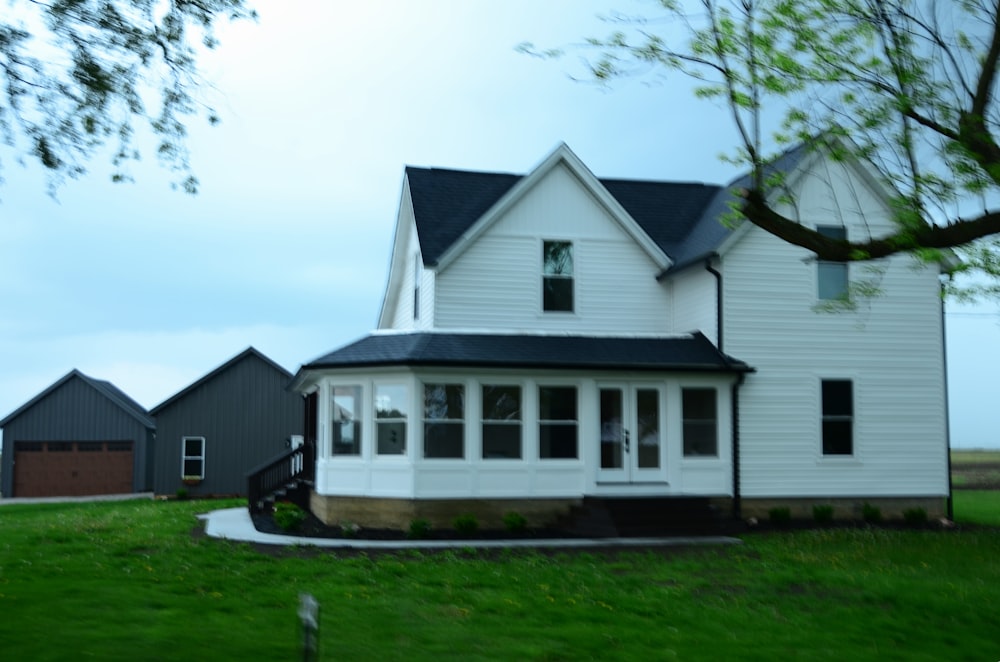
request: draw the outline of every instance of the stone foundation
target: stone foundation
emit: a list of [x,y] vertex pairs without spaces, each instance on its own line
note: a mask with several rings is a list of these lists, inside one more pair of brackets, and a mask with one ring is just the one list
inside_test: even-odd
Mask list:
[[768,519],[770,510],[776,508],[789,508],[792,519],[814,520],[813,507],[817,505],[832,506],[834,520],[862,520],[864,503],[880,509],[883,520],[903,520],[904,512],[911,509],[922,508],[930,521],[947,516],[946,497],[881,497],[859,498],[850,498],[742,498],[742,517],[746,519],[752,517],[764,521]]
[[407,530],[415,519],[426,519],[434,529],[452,528],[455,517],[467,514],[475,515],[481,529],[504,529],[503,516],[509,512],[516,512],[525,518],[530,528],[545,528],[569,512],[572,506],[581,504],[581,499],[405,499],[337,496],[322,496],[313,491],[310,497],[310,507],[313,514],[327,525],[351,523],[368,528]]

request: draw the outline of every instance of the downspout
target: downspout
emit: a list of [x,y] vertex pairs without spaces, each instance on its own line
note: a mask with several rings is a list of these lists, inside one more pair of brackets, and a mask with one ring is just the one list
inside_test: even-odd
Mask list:
[[948,381],[945,312],[945,306],[944,302],[945,290],[944,282],[941,281],[941,330],[944,404],[945,408],[945,448],[947,461],[948,493],[946,501],[946,517],[953,522],[953,489],[950,432],[950,411]]
[[[733,519],[741,519],[740,467],[739,424],[739,388],[744,382],[745,374],[741,372],[732,386],[731,393],[731,424],[733,488],[732,515]],[[715,277],[716,283],[717,333],[717,348],[725,359],[724,344],[723,345],[724,331],[723,323],[724,319],[722,273],[712,266],[712,259],[718,256],[714,254],[705,259],[705,269]]]

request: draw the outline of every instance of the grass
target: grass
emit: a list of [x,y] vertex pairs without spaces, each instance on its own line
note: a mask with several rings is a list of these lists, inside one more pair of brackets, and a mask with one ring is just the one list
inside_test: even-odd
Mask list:
[[[1000,583],[1000,530],[916,531],[869,529],[808,531],[748,535],[744,545],[663,553],[576,554],[508,553],[488,558],[466,550],[423,556],[414,552],[368,558],[299,549],[275,557],[247,545],[194,537],[195,513],[232,502],[141,502],[7,506],[0,508],[0,635],[5,659],[193,660],[208,659],[298,660],[297,594],[310,591],[321,604],[321,652],[324,659],[379,660],[510,660],[646,659],[971,660],[996,659],[1000,645],[995,626],[1000,619],[996,588]],[[969,492],[956,499],[956,518],[989,523],[997,520],[996,501],[989,495]]]

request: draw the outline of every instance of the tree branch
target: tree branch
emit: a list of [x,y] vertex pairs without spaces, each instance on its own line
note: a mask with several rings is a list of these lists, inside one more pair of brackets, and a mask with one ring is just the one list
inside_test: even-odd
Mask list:
[[790,243],[807,249],[815,253],[818,259],[836,262],[860,261],[883,258],[918,247],[934,249],[942,249],[960,246],[990,235],[1000,233],[1000,212],[989,211],[974,219],[966,220],[960,219],[943,226],[927,224],[917,228],[907,228],[887,237],[859,242],[853,242],[829,238],[812,229],[785,217],[771,209],[761,193],[751,190],[745,190],[739,193],[744,200],[740,210],[751,223]]

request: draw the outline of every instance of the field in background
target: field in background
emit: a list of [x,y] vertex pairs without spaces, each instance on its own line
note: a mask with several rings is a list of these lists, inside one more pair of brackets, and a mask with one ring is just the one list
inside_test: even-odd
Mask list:
[[952,484],[955,489],[1000,490],[1000,450],[953,450],[951,454]]

